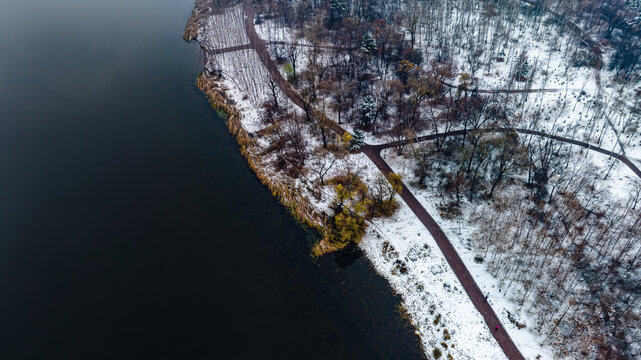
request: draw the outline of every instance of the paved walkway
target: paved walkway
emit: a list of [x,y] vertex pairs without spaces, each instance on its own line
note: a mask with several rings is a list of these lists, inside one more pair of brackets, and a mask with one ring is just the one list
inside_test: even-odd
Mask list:
[[[571,88],[549,88],[541,89],[543,88],[527,89],[475,89],[471,89],[465,90],[469,93],[474,92],[484,94],[508,94],[531,93],[548,93],[572,91],[581,91],[581,89]],[[449,83],[445,81],[441,81],[441,84],[451,88],[457,89],[460,86]]]
[[[287,80],[281,74],[276,63],[272,60],[267,48],[267,43],[257,35],[254,24],[255,11],[250,2],[244,2],[245,20],[245,27],[246,33],[250,40],[250,43],[258,55],[261,61],[268,71],[271,77],[279,86],[285,95],[297,106],[305,111],[305,105],[302,99]],[[316,117],[321,117],[326,121],[333,131],[342,136],[346,131],[335,122],[327,117],[323,113],[312,108],[311,112]]]
[[[547,138],[577,146],[606,155],[610,156],[617,159],[623,163],[641,179],[641,170],[624,155],[584,142],[535,130],[518,128],[496,127],[498,128],[484,128],[475,131],[478,132],[486,133],[495,132],[506,132],[515,131],[519,133],[534,135]],[[384,149],[408,144],[411,142],[421,142],[442,137],[457,136],[461,136],[472,131],[460,130],[455,130],[447,132],[427,135],[410,139],[397,141],[379,145],[370,145],[371,148],[379,152]]]

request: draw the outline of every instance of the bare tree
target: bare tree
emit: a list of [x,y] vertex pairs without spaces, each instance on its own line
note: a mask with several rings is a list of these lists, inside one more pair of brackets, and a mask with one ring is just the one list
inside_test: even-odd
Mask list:
[[338,160],[338,158],[322,147],[321,149],[315,150],[312,165],[312,171],[317,175],[321,185],[325,185],[325,177],[334,166]]

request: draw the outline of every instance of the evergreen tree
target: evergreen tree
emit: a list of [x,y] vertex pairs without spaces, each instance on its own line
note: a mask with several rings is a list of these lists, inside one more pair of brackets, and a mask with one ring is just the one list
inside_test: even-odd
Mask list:
[[362,126],[370,126],[374,122],[376,113],[375,108],[375,103],[373,98],[369,95],[364,98],[362,105],[360,121],[359,121]]
[[531,67],[528,61],[526,60],[519,68],[517,71],[517,76],[521,77],[522,78],[526,78],[529,73],[530,73]]
[[343,18],[347,15],[347,9],[348,11],[347,5],[344,1],[340,0],[330,0],[330,18],[332,22],[339,20]]
[[374,39],[370,32],[365,33],[365,34],[362,39],[361,52],[365,54],[373,54],[376,50],[376,44]]
[[527,55],[523,52],[519,57],[515,66],[513,74],[514,79],[518,81],[525,81],[531,70],[531,66],[528,61]]
[[354,129],[354,134],[350,141],[349,148],[349,150],[360,150],[362,146],[364,143],[364,136],[362,132],[356,129],[355,131]]

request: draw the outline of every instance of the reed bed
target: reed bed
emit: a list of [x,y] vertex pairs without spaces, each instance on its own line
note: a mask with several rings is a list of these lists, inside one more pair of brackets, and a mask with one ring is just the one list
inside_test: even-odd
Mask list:
[[205,93],[212,108],[222,116],[230,133],[237,141],[241,154],[246,160],[250,168],[256,175],[264,186],[268,188],[272,193],[290,212],[296,220],[311,228],[315,229],[323,234],[325,225],[325,217],[315,209],[310,201],[299,187],[291,182],[281,181],[266,170],[267,162],[261,154],[262,150],[242,125],[242,115],[236,109],[232,100],[225,95],[224,90],[218,83],[217,79],[202,72],[196,80],[197,87]]

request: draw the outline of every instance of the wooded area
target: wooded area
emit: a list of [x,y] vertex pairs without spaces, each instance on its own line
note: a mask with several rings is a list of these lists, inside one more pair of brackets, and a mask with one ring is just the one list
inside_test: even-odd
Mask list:
[[[580,1],[459,0],[445,1],[321,0],[317,1],[254,1],[257,12],[254,22],[283,74],[299,95],[302,111],[293,107],[254,57],[220,54],[208,58],[208,74],[238,80],[249,101],[261,105],[252,133],[261,144],[263,157],[277,176],[316,185],[307,191],[326,215],[325,240],[339,248],[361,239],[368,219],[393,214],[394,196],[400,189],[398,178],[369,180],[350,160],[367,138],[399,141],[395,153],[412,158],[416,185],[438,189],[443,201],[439,208],[444,219],[460,217],[463,205],[479,207],[471,219],[479,228],[475,241],[490,272],[511,289],[518,289],[518,302],[539,316],[538,329],[561,354],[580,354],[585,358],[626,359],[641,355],[640,336],[641,264],[640,213],[641,185],[637,182],[622,202],[607,191],[607,181],[615,176],[617,158],[606,159],[607,171],[594,172],[586,152],[579,153],[552,139],[506,131],[492,134],[479,131],[488,128],[523,128],[551,132],[626,154],[639,152],[641,15],[633,2],[588,0]],[[429,142],[402,142],[420,135],[444,133],[464,129],[464,136],[441,137]],[[246,45],[248,38],[231,39],[217,45],[221,48]],[[350,132],[337,137],[328,118],[346,127]],[[242,3],[238,1],[212,1],[219,6]],[[243,21],[237,13],[225,21]],[[232,27],[221,23],[210,26]]]

